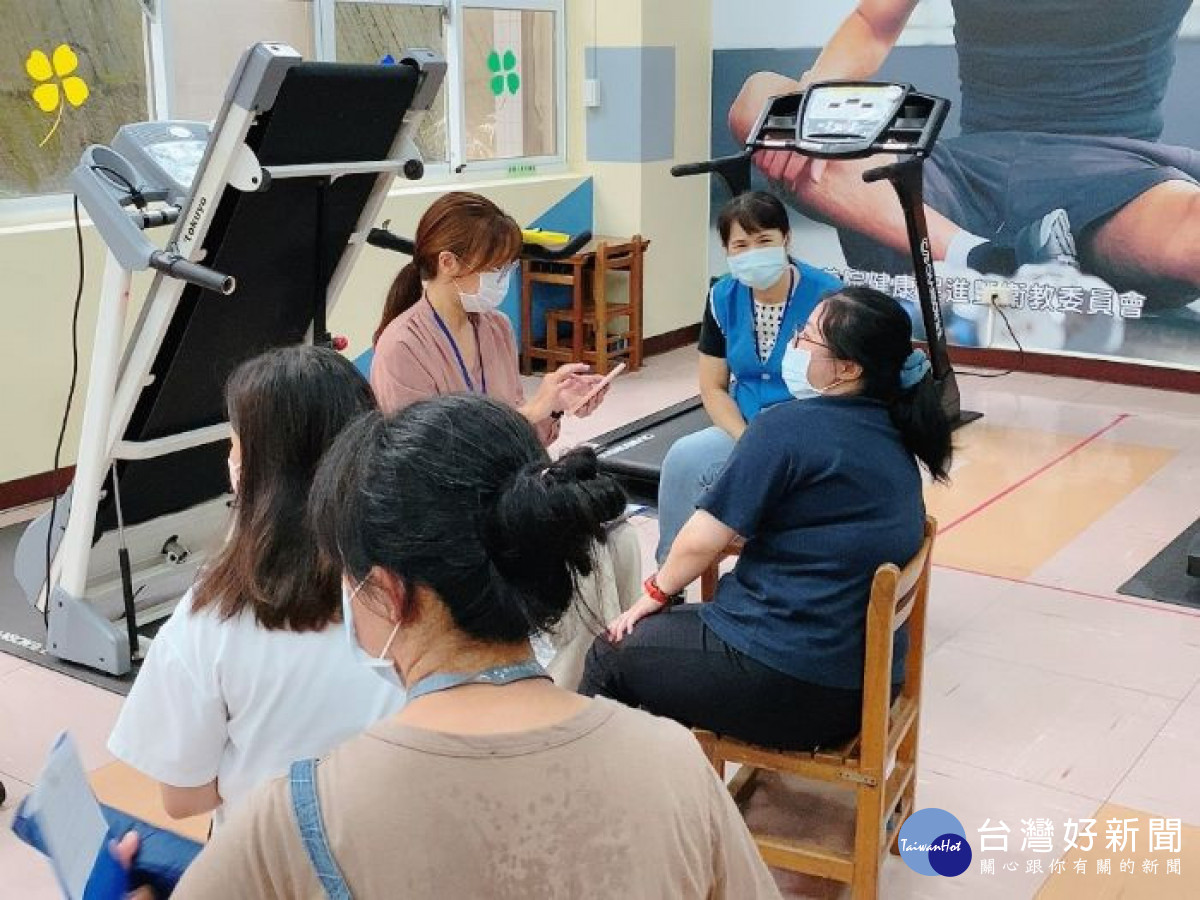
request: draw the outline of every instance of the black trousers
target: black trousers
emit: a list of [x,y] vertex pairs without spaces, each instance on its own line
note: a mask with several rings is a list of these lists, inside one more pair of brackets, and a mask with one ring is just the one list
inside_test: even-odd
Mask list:
[[675,720],[689,727],[699,727],[765,747],[800,750],[834,746],[849,740],[860,731],[862,690],[825,687],[796,679],[760,663],[726,644],[702,622],[699,604],[679,605],[641,620],[630,635],[614,645],[604,634],[597,638],[589,653],[579,692],[588,696],[603,696]]

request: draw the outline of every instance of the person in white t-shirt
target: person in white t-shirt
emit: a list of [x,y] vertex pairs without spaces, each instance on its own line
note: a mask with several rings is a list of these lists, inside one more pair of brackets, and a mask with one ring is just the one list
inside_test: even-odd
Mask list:
[[176,818],[216,811],[216,822],[260,784],[287,771],[293,760],[319,756],[402,706],[404,695],[397,679],[385,680],[358,663],[342,624],[340,567],[321,555],[304,513],[311,482],[322,454],[350,421],[375,407],[371,388],[353,364],[331,349],[292,347],[267,352],[241,365],[228,380],[226,399],[233,435],[228,464],[235,499],[230,537],[157,635],[109,740],[109,750],[118,758],[159,782],[166,812]]

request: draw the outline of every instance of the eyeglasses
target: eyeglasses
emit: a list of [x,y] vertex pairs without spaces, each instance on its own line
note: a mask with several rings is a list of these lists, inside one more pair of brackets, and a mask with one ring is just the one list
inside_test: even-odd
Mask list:
[[829,345],[813,336],[815,331],[808,328],[796,331],[792,341],[793,345],[797,345],[802,341],[829,350]]

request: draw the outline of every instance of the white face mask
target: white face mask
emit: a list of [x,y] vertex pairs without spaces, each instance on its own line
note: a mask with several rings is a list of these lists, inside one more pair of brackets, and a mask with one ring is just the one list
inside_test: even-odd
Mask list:
[[769,288],[781,279],[789,264],[786,247],[780,246],[769,246],[744,251],[727,257],[727,263],[732,276],[750,288],[760,290]]
[[232,457],[228,457],[227,461],[229,477],[229,482],[231,491],[235,496],[238,492],[241,472],[241,464],[233,461]]
[[342,606],[344,630],[352,652],[359,663],[369,668],[386,681],[398,689],[403,691],[403,684],[391,659],[386,656],[400,628],[400,623],[396,624],[378,657],[372,657],[363,649],[356,636],[353,621],[353,599],[364,585],[365,581],[359,583],[352,591],[348,591],[343,581],[342,586]]
[[464,310],[469,313],[480,313],[499,308],[507,295],[513,267],[508,266],[503,269],[479,273],[479,287],[475,293],[466,293],[459,291]]

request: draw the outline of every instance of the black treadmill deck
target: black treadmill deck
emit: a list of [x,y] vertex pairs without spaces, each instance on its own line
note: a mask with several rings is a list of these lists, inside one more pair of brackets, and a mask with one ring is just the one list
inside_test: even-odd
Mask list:
[[601,470],[615,477],[634,501],[657,506],[658,485],[663,461],[670,447],[680,438],[713,425],[699,397],[693,397],[600,436],[589,442],[597,451]]

